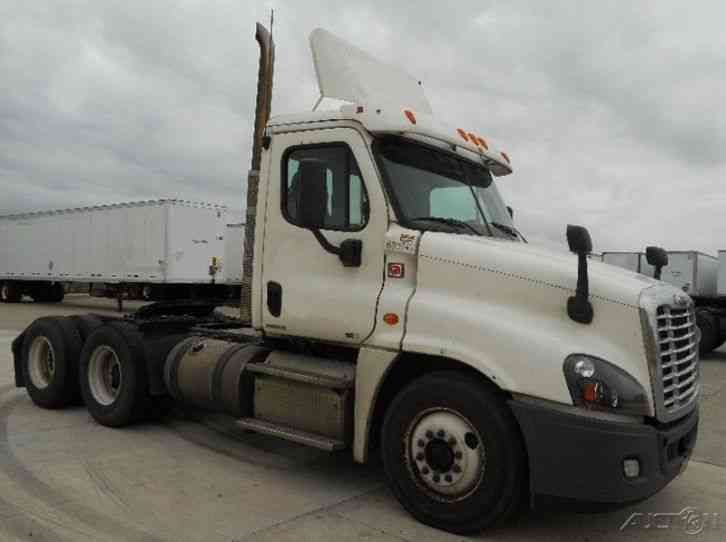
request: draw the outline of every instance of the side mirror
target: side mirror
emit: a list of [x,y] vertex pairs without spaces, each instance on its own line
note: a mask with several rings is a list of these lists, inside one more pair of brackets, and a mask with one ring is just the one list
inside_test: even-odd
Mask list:
[[510,206],[506,206],[507,210],[509,214],[512,219],[514,218],[514,211],[512,207]]
[[299,165],[299,180],[297,209],[301,226],[307,229],[316,230],[323,228],[327,205],[328,196],[327,187],[327,168],[324,162],[313,160],[302,160]]
[[568,225],[566,232],[567,239],[570,251],[579,254],[589,254],[592,250],[592,241],[588,230],[584,226]]
[[648,246],[646,249],[646,259],[647,263],[655,268],[654,274],[654,278],[659,280],[661,277],[661,271],[663,267],[668,265],[668,254],[663,248],[654,246]]
[[567,309],[569,317],[574,321],[585,324],[591,323],[594,315],[592,305],[589,300],[589,285],[587,255],[592,251],[592,243],[590,235],[588,231],[585,227],[572,225],[568,225],[566,231],[566,236],[570,250],[578,255],[578,272],[576,290],[576,295],[568,298]]

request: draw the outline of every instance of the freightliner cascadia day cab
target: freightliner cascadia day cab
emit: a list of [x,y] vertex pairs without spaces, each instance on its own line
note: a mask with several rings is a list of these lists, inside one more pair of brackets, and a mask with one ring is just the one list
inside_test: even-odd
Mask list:
[[258,24],[256,36],[261,50],[252,168],[249,175],[240,319],[225,318],[201,302],[151,304],[124,320],[92,316],[37,320],[13,344],[16,378],[40,407],[59,408],[80,394],[95,421],[116,428],[149,415],[158,402],[174,401],[229,414],[240,427],[327,450],[349,449],[358,463],[380,455],[392,492],[413,516],[430,525],[457,533],[471,533],[509,518],[524,503],[538,504],[540,495],[610,504],[636,502],[660,490],[685,468],[696,438],[699,394],[698,339],[690,297],[668,284],[588,259],[592,244],[585,228],[567,226],[571,255],[526,244],[516,228],[494,180],[512,173],[509,157],[472,130],[450,128],[435,118],[418,81],[319,29],[310,36],[321,96],[351,102],[339,109],[269,119],[274,49],[269,32]]

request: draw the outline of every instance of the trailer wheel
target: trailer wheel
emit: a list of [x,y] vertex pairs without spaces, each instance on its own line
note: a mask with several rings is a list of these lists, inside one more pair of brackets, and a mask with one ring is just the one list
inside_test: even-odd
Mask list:
[[718,322],[714,315],[706,310],[701,310],[696,312],[696,323],[701,333],[701,340],[699,344],[699,353],[702,355],[709,353],[719,346],[719,327]]
[[11,281],[7,281],[0,284],[0,301],[4,303],[19,303],[22,299],[22,290],[18,285]]
[[25,335],[22,353],[24,382],[29,395],[34,403],[42,408],[55,409],[65,407],[78,398],[78,363],[82,342],[76,329],[69,319],[62,317],[47,317],[36,320],[28,329]]
[[450,372],[438,372],[421,377],[400,392],[388,408],[382,431],[382,453],[384,466],[390,487],[403,506],[420,521],[431,526],[458,534],[473,533],[510,518],[518,509],[526,492],[527,468],[523,442],[516,421],[497,391],[461,374]]
[[99,327],[88,338],[81,353],[80,374],[81,392],[85,403],[92,417],[102,425],[110,427],[123,427],[139,419],[148,411],[150,403],[143,349],[139,338],[129,324],[119,323],[111,323]]
[[65,288],[63,283],[57,282],[48,286],[47,290],[46,301],[52,303],[59,303],[63,301],[65,294]]

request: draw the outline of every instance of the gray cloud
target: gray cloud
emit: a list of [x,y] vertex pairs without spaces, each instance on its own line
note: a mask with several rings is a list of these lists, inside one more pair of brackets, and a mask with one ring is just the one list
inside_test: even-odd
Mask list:
[[277,67],[273,108],[276,113],[308,111],[318,95],[306,39],[312,29],[320,25],[380,57],[398,63],[423,80],[434,109],[443,120],[483,134],[512,155],[516,174],[501,180],[502,193],[516,209],[519,225],[532,239],[562,245],[566,222],[589,225],[597,249],[636,249],[650,243],[711,251],[726,247],[726,224],[719,219],[726,197],[720,183],[726,172],[726,110],[719,101],[726,92],[726,35],[721,28],[726,9],[721,3],[637,2],[424,2],[267,2],[81,1],[23,3],[0,1],[0,213],[168,196],[224,203],[237,210],[241,207],[252,130],[257,54],[252,35],[255,20],[267,20],[269,7],[276,8]]

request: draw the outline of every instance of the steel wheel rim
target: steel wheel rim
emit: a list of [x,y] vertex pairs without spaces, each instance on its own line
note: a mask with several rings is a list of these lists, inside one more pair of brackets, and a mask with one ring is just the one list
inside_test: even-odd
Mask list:
[[121,369],[121,364],[115,351],[108,346],[103,345],[96,348],[91,355],[89,363],[88,376],[89,385],[92,396],[98,403],[104,406],[108,406],[114,403],[118,397],[123,383],[123,373]]
[[28,356],[29,366],[29,375],[32,383],[35,388],[41,390],[47,388],[51,383],[54,377],[56,368],[56,359],[54,350],[49,340],[43,336],[37,336],[32,341]]
[[484,477],[486,465],[486,453],[483,440],[471,421],[455,410],[446,408],[433,408],[421,412],[410,424],[404,440],[407,467],[416,484],[430,496],[440,501],[453,502],[461,500],[472,494],[481,484]]

